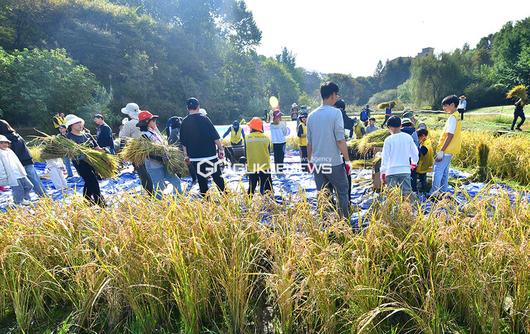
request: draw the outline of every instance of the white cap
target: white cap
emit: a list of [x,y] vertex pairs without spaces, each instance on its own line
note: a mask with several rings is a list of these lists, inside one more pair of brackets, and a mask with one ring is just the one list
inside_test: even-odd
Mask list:
[[10,143],[12,142],[3,135],[0,135],[0,142],[5,142]]
[[67,128],[72,125],[77,123],[82,122],[84,123],[84,120],[81,118],[73,114],[68,114],[70,115],[66,115],[64,120],[64,124]]

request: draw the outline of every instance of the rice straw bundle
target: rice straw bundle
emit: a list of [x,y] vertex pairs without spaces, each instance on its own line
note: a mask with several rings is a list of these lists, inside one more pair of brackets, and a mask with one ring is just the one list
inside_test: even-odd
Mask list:
[[155,143],[143,137],[141,138],[133,139],[129,140],[120,154],[123,159],[137,165],[142,165],[148,156],[158,156],[167,158],[163,162],[170,173],[181,176],[185,176],[188,175],[188,168],[184,160],[184,153],[177,147],[169,145],[164,145]]
[[377,108],[380,109],[386,109],[388,107],[393,108],[395,105],[396,104],[395,101],[389,101],[387,102],[383,102],[377,105]]
[[509,99],[514,98],[516,97],[521,99],[526,103],[528,97],[526,91],[527,91],[527,87],[525,85],[521,84],[516,86],[515,86],[507,93],[506,97]]
[[383,147],[384,141],[390,134],[387,130],[382,129],[370,133],[366,135],[359,141],[358,145],[358,149],[361,154],[366,154],[375,147]]
[[37,138],[40,140],[42,149],[40,158],[43,160],[62,158],[67,157],[73,160],[77,159],[79,156],[83,156],[85,161],[94,168],[95,172],[102,178],[113,178],[117,175],[118,169],[118,162],[117,157],[106,153],[98,151],[83,145],[80,145],[60,135],[54,136],[47,136]]

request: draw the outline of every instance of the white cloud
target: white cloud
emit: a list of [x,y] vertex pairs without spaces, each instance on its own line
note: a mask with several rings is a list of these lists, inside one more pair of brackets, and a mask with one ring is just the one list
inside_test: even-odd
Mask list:
[[252,12],[259,27],[263,32],[262,44],[257,51],[268,56],[279,54],[283,45],[297,55],[297,64],[308,69],[324,72],[335,72],[350,73],[354,75],[371,75],[379,59],[384,60],[402,56],[415,56],[423,47],[435,47],[435,52],[450,51],[463,46],[467,41],[473,48],[480,38],[497,31],[508,21],[520,20],[530,15],[530,0],[507,0],[490,5],[486,2],[458,0],[435,1],[421,0],[398,1],[386,0],[367,1],[329,0],[324,1],[310,0],[246,0],[248,7]]

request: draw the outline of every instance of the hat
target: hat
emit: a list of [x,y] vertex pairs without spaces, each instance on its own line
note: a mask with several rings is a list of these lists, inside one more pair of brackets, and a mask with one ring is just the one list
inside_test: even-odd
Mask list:
[[64,119],[64,124],[67,128],[74,124],[81,122],[85,123],[83,122],[85,121],[81,118],[73,114],[68,114],[70,115],[66,115]]
[[143,125],[147,124],[150,120],[159,118],[159,116],[158,115],[154,115],[148,111],[140,111],[139,115],[138,113],[138,118],[139,122],[138,123],[139,125]]
[[104,119],[103,115],[98,113],[98,114],[95,115],[94,118]]
[[308,114],[307,110],[302,110],[299,114],[298,118],[300,119],[305,118],[309,117],[308,116]]
[[422,123],[419,124],[418,128],[421,129],[427,129],[427,125],[426,124],[422,122]]
[[10,143],[12,142],[3,135],[0,135],[0,142],[5,142]]
[[263,120],[258,117],[254,117],[249,121],[248,125],[250,128],[251,129],[258,131],[263,132]]
[[194,110],[198,108],[200,104],[197,98],[191,97],[186,101],[187,109],[190,110]]
[[346,107],[345,101],[342,99],[338,100],[337,100],[334,106],[337,108],[344,110]]
[[298,108],[300,107],[296,104],[298,103],[293,103],[291,107],[291,109]]
[[240,121],[238,120],[234,120],[232,124],[232,125],[236,127],[240,125]]
[[407,118],[403,118],[402,122],[401,120],[401,125],[404,126],[412,126],[413,124],[411,120],[412,119]]
[[205,109],[201,108],[199,111],[199,112],[202,116],[206,116],[207,115],[207,111]]
[[273,118],[277,118],[282,116],[284,114],[279,110],[281,109],[275,109],[273,112]]
[[396,116],[392,116],[388,119],[387,124],[387,126],[390,127],[397,127],[397,128],[401,127],[401,121],[400,117]]
[[140,110],[139,106],[135,103],[128,103],[125,107],[121,109],[121,112],[128,115],[132,113],[138,113]]

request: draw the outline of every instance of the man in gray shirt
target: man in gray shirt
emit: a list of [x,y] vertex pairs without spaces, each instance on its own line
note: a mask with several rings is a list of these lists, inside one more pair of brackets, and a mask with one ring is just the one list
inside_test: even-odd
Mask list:
[[349,204],[350,200],[348,197],[349,187],[347,177],[350,165],[348,151],[344,133],[344,125],[341,111],[333,106],[338,98],[339,87],[334,82],[325,82],[320,89],[323,104],[310,114],[307,121],[307,146],[308,156],[314,176],[317,189],[319,192],[332,186],[337,194],[339,208],[339,212],[344,218],[349,218]]

